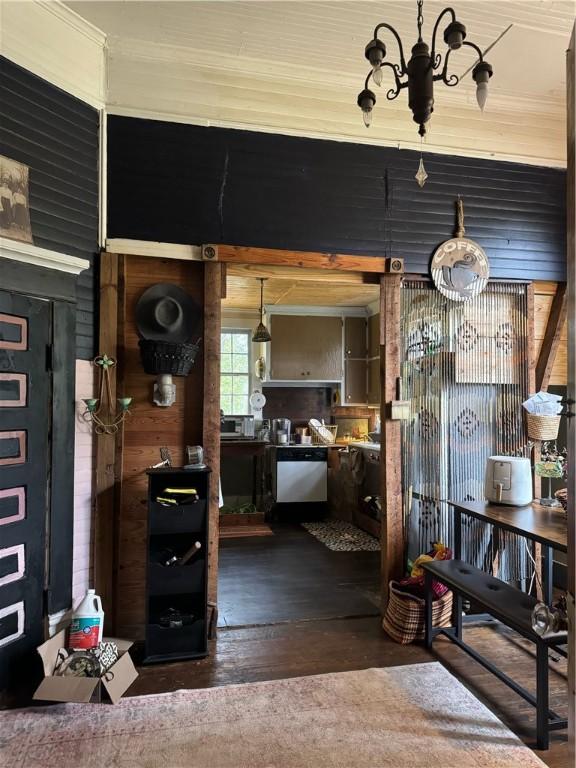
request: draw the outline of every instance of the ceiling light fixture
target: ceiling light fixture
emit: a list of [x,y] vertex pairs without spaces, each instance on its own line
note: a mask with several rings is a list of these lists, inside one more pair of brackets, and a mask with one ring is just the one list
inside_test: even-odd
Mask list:
[[266,326],[263,321],[264,312],[263,297],[263,289],[265,278],[260,278],[261,285],[260,296],[260,322],[254,332],[252,338],[252,342],[261,342],[265,343],[271,341],[271,336]]
[[[384,68],[390,68],[396,85],[386,93],[388,101],[397,98],[403,88],[408,88],[408,102],[413,114],[413,119],[419,126],[418,132],[422,139],[426,133],[426,123],[430,120],[434,107],[434,82],[439,81],[450,87],[456,86],[460,80],[456,74],[448,74],[450,55],[464,46],[472,48],[479,58],[472,71],[472,76],[477,85],[476,94],[479,109],[484,110],[488,91],[488,82],[493,73],[491,65],[483,59],[482,50],[475,44],[466,39],[467,33],[464,25],[456,19],[455,11],[450,7],[445,8],[439,15],[434,25],[431,50],[422,38],[423,14],[423,0],[417,0],[418,13],[417,18],[418,40],[412,48],[412,56],[406,64],[401,38],[394,28],[386,22],[376,25],[373,37],[365,47],[365,55],[372,67],[366,79],[364,88],[358,96],[357,102],[362,111],[364,123],[368,128],[372,121],[372,114],[376,101],[375,93],[368,88],[370,79],[379,87],[383,81]],[[387,29],[395,38],[398,45],[400,64],[384,61],[387,51],[386,44],[377,36],[381,29]],[[444,41],[448,47],[444,55],[436,51],[436,37],[439,24],[447,13],[452,19],[444,31]]]

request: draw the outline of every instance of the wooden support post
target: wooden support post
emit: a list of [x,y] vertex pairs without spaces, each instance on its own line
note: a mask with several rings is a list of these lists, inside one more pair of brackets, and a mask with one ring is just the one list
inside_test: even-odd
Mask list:
[[[113,577],[115,542],[115,478],[116,440],[115,435],[96,435],[96,478],[93,556],[94,572],[94,587],[101,598],[105,612],[111,617],[115,616]],[[98,353],[117,358],[118,284],[118,257],[114,254],[102,253],[100,259],[100,295],[99,314],[100,320]],[[111,397],[115,403],[117,374],[115,366],[110,371]]]
[[[576,401],[576,201],[575,197],[576,177],[576,69],[575,46],[576,27],[574,25],[567,56],[567,251],[568,313],[568,375],[567,398]],[[576,523],[575,519],[576,497],[576,417],[567,418],[568,476],[568,524],[567,595],[569,622],[568,653],[568,765],[576,765],[576,555]]]
[[220,466],[220,344],[221,322],[221,304],[223,273],[221,263],[206,263],[204,275],[204,398],[203,421],[203,444],[206,462],[212,469],[209,500],[208,586],[209,600],[216,603],[217,591],[219,529],[219,488]]
[[552,303],[545,333],[536,367],[536,374],[535,387],[536,391],[546,391],[548,387],[566,318],[567,308],[567,288],[566,283],[559,283]]
[[390,415],[390,403],[398,398],[397,383],[400,376],[400,304],[401,274],[388,273],[381,276],[380,305],[380,359],[381,381],[381,483],[382,511],[381,550],[382,610],[385,610],[388,600],[388,584],[391,579],[401,578],[404,572],[404,553],[403,506],[401,480],[401,441],[400,422],[391,420]]
[[[114,492],[113,523],[114,547],[112,557],[112,586],[114,597],[114,614],[110,613],[108,619],[108,631],[116,632],[120,621],[118,599],[117,600],[120,538],[120,520],[122,497],[124,446],[124,421],[120,425],[115,437]],[[124,388],[126,370],[124,348],[126,317],[126,257],[122,255],[117,255],[117,346],[116,387],[118,396],[123,397],[129,395]]]
[[[527,352],[528,374],[528,385],[529,395],[535,394],[537,390],[536,385],[536,360],[535,337],[535,299],[534,284],[530,283],[527,287]],[[542,545],[534,542],[533,551],[537,576],[536,583],[536,593],[539,600],[543,600],[542,579],[543,570]],[[533,471],[533,495],[535,499],[540,498],[541,494],[541,478]],[[540,444],[536,443],[532,452],[532,466],[540,459]]]

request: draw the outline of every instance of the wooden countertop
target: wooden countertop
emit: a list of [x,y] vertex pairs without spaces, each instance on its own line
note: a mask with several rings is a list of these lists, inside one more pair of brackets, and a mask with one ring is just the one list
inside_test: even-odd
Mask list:
[[551,546],[563,552],[567,552],[567,516],[561,507],[546,507],[536,502],[522,507],[494,504],[489,502],[473,501],[449,501],[455,509],[514,533],[517,533],[547,546]]

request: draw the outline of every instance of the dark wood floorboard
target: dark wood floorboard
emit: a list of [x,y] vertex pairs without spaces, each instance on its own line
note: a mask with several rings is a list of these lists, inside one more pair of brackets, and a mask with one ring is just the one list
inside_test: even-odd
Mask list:
[[329,549],[299,525],[274,524],[274,536],[225,539],[221,541],[219,557],[219,625],[223,627],[247,626],[306,620],[377,615],[379,608],[380,552],[336,552]]
[[[216,641],[211,641],[210,656],[204,660],[143,667],[127,695],[140,695],[327,673],[428,662],[439,660],[531,747],[534,743],[535,713],[533,708],[447,640],[440,638],[435,642],[434,654],[428,653],[420,643],[400,647],[382,631],[379,616],[331,617],[325,615],[355,606],[362,612],[365,601],[374,612],[374,578],[378,567],[372,556],[379,553],[333,553],[300,529],[284,528],[278,536],[252,540],[232,540],[225,542],[221,549],[222,572],[220,607],[228,621],[259,626],[220,627]],[[498,624],[466,627],[465,639],[528,689],[534,690],[535,670],[533,646]],[[551,706],[562,714],[566,712],[566,663],[551,661]],[[551,749],[539,755],[550,768],[570,768],[565,731],[551,734]],[[300,601],[295,593],[302,589],[308,590],[308,599]],[[265,578],[264,574],[277,569],[280,578]],[[326,596],[333,590],[339,599]],[[331,610],[324,610],[327,600]]]

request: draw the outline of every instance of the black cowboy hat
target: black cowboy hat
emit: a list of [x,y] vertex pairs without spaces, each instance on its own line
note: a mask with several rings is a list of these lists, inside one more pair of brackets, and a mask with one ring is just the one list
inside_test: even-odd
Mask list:
[[136,324],[139,335],[142,339],[184,343],[190,341],[194,335],[198,335],[197,330],[200,321],[201,313],[197,304],[183,289],[176,285],[163,283],[159,283],[147,288],[140,297],[136,306]]

